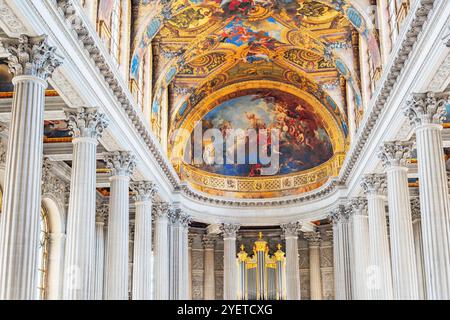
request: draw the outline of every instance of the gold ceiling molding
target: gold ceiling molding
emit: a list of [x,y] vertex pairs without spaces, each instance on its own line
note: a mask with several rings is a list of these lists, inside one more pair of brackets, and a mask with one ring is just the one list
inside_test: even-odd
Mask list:
[[183,164],[181,170],[181,176],[183,180],[187,181],[197,190],[218,196],[229,196],[235,198],[253,199],[258,198],[272,198],[304,193],[318,188],[327,182],[329,178],[338,176],[345,157],[344,153],[334,155],[331,159],[317,167],[297,173],[280,176],[273,176],[252,178],[250,177],[232,177],[209,173],[186,164]]

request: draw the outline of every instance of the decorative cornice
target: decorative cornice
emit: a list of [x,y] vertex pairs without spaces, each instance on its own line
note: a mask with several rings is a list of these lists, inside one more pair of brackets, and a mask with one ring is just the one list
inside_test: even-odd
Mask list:
[[8,59],[8,64],[10,72],[17,76],[33,76],[45,80],[50,77],[56,68],[61,65],[61,58],[56,55],[56,48],[49,45],[46,36],[33,37],[29,37],[25,35],[20,35],[18,39],[8,38],[0,39],[1,44],[9,54]]
[[83,107],[76,109],[66,109],[65,112],[67,117],[69,129],[70,129],[73,137],[76,138],[88,138],[97,139],[101,138],[103,131],[108,127],[109,123],[104,114],[99,112],[97,108],[88,108]]
[[135,168],[136,166],[136,159],[134,155],[127,151],[118,151],[105,154],[104,159],[106,163],[107,168],[111,170],[111,176],[130,176]]
[[292,222],[284,224],[283,224],[280,226],[283,231],[285,235],[285,237],[298,237],[298,234],[302,227],[302,225],[300,222],[296,221],[297,222]]
[[149,150],[164,173],[170,183],[175,190],[179,190],[179,179],[168,160],[163,154],[158,142],[154,136],[143,122],[137,112],[138,107],[133,99],[128,87],[122,81],[118,74],[112,66],[111,59],[106,53],[103,43],[95,33],[91,32],[87,26],[88,23],[83,16],[79,4],[72,0],[52,0],[59,14],[77,41],[84,49],[86,53],[93,63],[97,68],[124,111],[147,146]]
[[373,173],[375,174],[368,174],[364,176],[361,182],[361,185],[366,195],[384,195],[384,194],[386,190],[386,175],[384,174],[379,174]]
[[17,35],[22,34],[26,32],[26,28],[25,27],[20,21],[20,19],[16,16],[8,5],[4,0],[0,0],[0,19],[11,32]]
[[140,181],[138,182],[134,182],[130,184],[130,188],[132,191],[133,195],[133,199],[137,202],[152,201],[155,196],[157,193],[157,187],[155,183],[147,181]]
[[407,118],[409,118],[411,126],[418,127],[422,125],[433,124],[442,124],[444,117],[445,119],[446,113],[445,106],[450,103],[450,95],[447,93],[440,93],[428,92],[426,93],[414,94],[411,100],[407,102],[404,108],[404,113]]
[[230,238],[236,238],[236,235],[239,229],[240,229],[240,225],[238,224],[229,224],[226,223],[222,224],[220,229],[223,234],[223,238],[225,239]]
[[390,142],[386,142],[379,148],[378,155],[382,162],[383,167],[387,168],[394,166],[406,166],[406,160],[410,157],[412,149],[413,143],[405,141],[394,141]]

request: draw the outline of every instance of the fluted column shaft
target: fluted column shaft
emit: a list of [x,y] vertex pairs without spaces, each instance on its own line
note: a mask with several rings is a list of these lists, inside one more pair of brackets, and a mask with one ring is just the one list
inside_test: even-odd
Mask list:
[[443,154],[442,126],[430,124],[422,126],[416,130],[416,137],[418,162],[422,233],[427,291],[427,297],[432,300],[441,299],[450,300],[450,217],[447,179]]
[[322,300],[322,282],[321,278],[320,257],[320,234],[317,232],[313,232],[309,233],[304,233],[305,237],[308,241],[309,245],[310,281],[310,296],[311,300]]
[[334,276],[335,278],[335,300],[352,300],[352,276],[350,244],[351,231],[349,227],[349,218],[348,213],[343,206],[340,206],[334,210],[331,216],[333,223],[334,266],[335,270]]
[[129,195],[130,175],[133,170],[135,165],[135,161],[133,156],[127,152],[117,152],[106,155],[107,168],[111,169],[109,209],[107,246],[106,277],[106,285],[105,300],[128,300],[129,296],[129,274],[128,270],[129,264]]
[[214,239],[210,237],[206,236],[203,240],[204,246],[204,300],[215,300],[215,276],[214,253]]
[[97,220],[95,226],[95,240],[94,279],[94,289],[93,300],[103,300],[104,295],[103,295],[105,268],[105,237],[104,233],[105,227],[105,220],[107,217],[107,207],[105,207],[101,215],[97,215]]
[[150,199],[145,201],[136,201],[135,235],[134,244],[133,279],[133,300],[150,300],[150,295],[151,285],[150,278],[152,270],[151,263],[151,239],[152,235],[151,210],[151,203]]
[[392,268],[394,299],[404,300],[406,299],[415,300],[419,298],[418,293],[417,270],[415,255],[414,242],[408,185],[407,176],[407,168],[399,167],[392,167],[387,170],[390,229]]
[[155,215],[156,219],[155,228],[155,289],[155,300],[169,300],[169,237],[169,229],[168,208],[167,204],[159,204],[155,206]]
[[9,55],[9,70],[16,75],[13,79],[14,89],[11,120],[6,159],[1,221],[0,226],[0,274],[2,278],[0,282],[0,300],[30,300],[35,299],[38,285],[37,276],[37,248],[39,241],[39,230],[41,202],[41,182],[43,158],[43,140],[44,92],[47,87],[47,79],[59,64],[54,55],[55,48],[50,48],[44,37],[30,38],[22,36],[18,39],[2,40],[2,44]]
[[189,282],[190,279],[189,274],[189,230],[188,225],[186,220],[183,220],[184,216],[182,219],[181,238],[181,251],[182,255],[181,260],[181,268],[180,266],[181,271],[180,290],[181,294],[179,298],[182,300],[188,300],[190,295],[190,290],[189,292],[190,287]]
[[286,294],[287,300],[301,300],[300,279],[300,268],[299,264],[298,241],[298,233],[302,227],[299,222],[285,224],[281,226],[283,230],[285,235],[286,249]]
[[352,204],[353,208],[352,214],[353,240],[353,247],[355,282],[354,289],[355,287],[354,298],[356,300],[369,300],[368,275],[370,262],[369,251],[369,233],[368,218],[365,207],[365,201],[358,198],[353,200]]
[[416,141],[418,168],[423,246],[427,291],[427,298],[433,300],[450,300],[450,213],[447,178],[443,154],[442,121],[446,113],[444,108],[449,102],[449,95],[429,92],[424,94],[415,94],[405,107],[405,114],[410,120],[416,131]]
[[222,226],[224,245],[224,300],[237,300],[237,284],[238,280],[237,275],[237,267],[236,242],[236,234],[239,226],[231,224],[225,224]]
[[73,137],[73,150],[69,205],[67,220],[67,238],[66,245],[64,287],[64,300],[85,300],[92,299],[94,294],[94,285],[95,237],[96,175],[96,151],[99,137],[107,124],[102,114],[98,113],[95,108],[82,108],[66,111]]
[[386,170],[387,176],[387,183],[389,210],[392,271],[394,298],[400,300],[415,300],[419,298],[417,275],[417,268],[416,264],[412,223],[410,198],[408,186],[407,168],[405,162],[410,152],[411,143],[395,141],[385,143],[380,149],[380,157]]
[[426,300],[426,285],[425,280],[426,276],[424,271],[423,250],[423,244],[421,226],[421,220],[413,221],[413,227],[415,250],[415,255],[417,267],[418,280],[419,296],[419,300]]
[[151,258],[152,250],[152,198],[156,191],[155,186],[149,182],[137,182],[132,185],[132,189],[134,194],[135,206],[136,210],[135,217],[134,250],[133,258],[132,297],[133,300],[151,300],[151,287],[152,289],[151,276],[153,271]]
[[375,300],[389,300],[393,299],[392,274],[389,242],[385,206],[385,197],[377,195],[368,195],[369,226],[370,260],[372,266],[376,268],[374,271],[376,278],[375,284],[371,291],[371,298]]

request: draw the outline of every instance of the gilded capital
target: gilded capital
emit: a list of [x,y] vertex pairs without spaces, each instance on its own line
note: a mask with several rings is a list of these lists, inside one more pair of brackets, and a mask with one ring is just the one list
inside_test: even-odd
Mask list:
[[222,224],[221,228],[220,228],[223,234],[223,237],[226,238],[236,238],[237,231],[240,229],[240,225],[236,224],[229,224],[223,223],[225,224]]
[[111,170],[111,176],[130,176],[135,168],[136,166],[136,159],[134,155],[129,152],[125,151],[117,151],[106,154],[105,159],[106,164],[107,168]]
[[90,108],[82,107],[77,109],[66,109],[65,111],[71,133],[74,138],[90,138],[97,139],[101,138],[103,131],[108,127],[109,123],[104,114],[99,112],[97,108]]
[[366,195],[384,195],[386,188],[386,175],[384,174],[368,174],[363,177],[363,178],[361,182],[361,185]]
[[450,103],[449,93],[444,93],[426,92],[428,93],[413,94],[412,99],[407,102],[404,108],[404,115],[409,118],[410,122],[413,127],[417,127],[422,125],[433,124],[442,124],[444,118],[446,114],[445,106]]
[[285,237],[298,237],[298,234],[301,229],[302,226],[300,222],[296,221],[298,222],[292,222],[284,224],[281,225],[281,228],[285,234]]
[[141,181],[137,182],[130,183],[130,187],[132,191],[133,197],[133,199],[137,202],[151,201],[153,199],[157,192],[157,186],[153,182],[145,181]]
[[47,40],[47,36],[29,37],[25,35],[22,35],[17,38],[4,38],[0,40],[3,46],[8,53],[8,64],[10,72],[17,76],[32,76],[37,77],[43,80],[47,80],[51,76],[55,69],[62,64],[62,58],[56,54],[56,48],[49,45]]
[[401,141],[393,141],[391,142],[386,142],[379,148],[378,157],[382,160],[383,167],[388,168],[392,166],[406,166],[406,160],[410,157],[413,145],[413,142]]

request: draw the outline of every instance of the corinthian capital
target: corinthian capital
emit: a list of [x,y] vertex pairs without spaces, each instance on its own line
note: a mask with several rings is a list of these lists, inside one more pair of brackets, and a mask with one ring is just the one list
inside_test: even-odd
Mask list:
[[406,161],[410,156],[413,144],[412,142],[400,141],[393,141],[391,142],[386,142],[381,146],[379,150],[378,155],[381,160],[384,167],[387,168],[393,166],[406,166]]
[[357,197],[350,200],[350,204],[352,211],[353,214],[358,215],[367,215],[366,208],[367,210],[367,199],[363,197]]
[[104,131],[108,126],[108,122],[104,114],[100,113],[96,108],[87,108],[84,107],[76,109],[66,109],[65,111],[67,119],[69,124],[69,128],[72,132],[72,136],[75,138],[88,138],[99,139]]
[[152,212],[155,220],[163,217],[168,217],[170,207],[168,203],[164,202],[157,202],[159,203],[154,203],[152,207]]
[[96,216],[96,222],[106,224],[108,219],[109,213],[109,205],[106,203],[99,203],[98,205],[97,203]]
[[404,111],[405,116],[409,118],[410,122],[413,127],[417,127],[422,125],[431,124],[441,124],[444,118],[446,113],[445,106],[450,102],[448,93],[440,93],[429,92],[425,93],[419,94],[414,94],[411,100],[407,102]]
[[134,155],[129,152],[125,151],[118,151],[107,154],[105,157],[107,168],[111,170],[111,176],[130,176],[135,168],[136,164],[136,160]]
[[368,174],[366,175],[365,175],[361,182],[361,185],[367,195],[383,195],[386,189],[386,176],[383,174]]
[[343,205],[339,205],[331,211],[328,217],[333,223],[333,224],[344,223],[348,222],[350,215],[351,210],[350,212],[348,205],[347,207]]
[[412,197],[411,200],[411,206],[412,220],[413,222],[421,219],[420,201],[419,197]]
[[139,182],[135,182],[130,185],[133,195],[133,199],[137,202],[149,201],[153,199],[157,192],[157,189],[156,184],[152,183],[154,182],[145,181],[141,181]]
[[283,224],[282,223],[281,228],[285,234],[285,237],[298,237],[298,233],[301,229],[302,226],[300,222],[291,222],[289,223]]
[[223,238],[236,238],[237,231],[239,230],[240,226],[241,225],[235,224],[223,224],[220,228],[223,234]]
[[304,238],[308,241],[310,246],[319,246],[321,241],[321,236],[320,232],[314,231],[312,232],[306,232],[303,234]]
[[45,80],[50,77],[56,68],[61,65],[62,58],[55,54],[56,48],[49,45],[47,40],[47,36],[29,37],[25,35],[21,35],[18,39],[0,39],[1,43],[8,53],[8,64],[10,72],[17,76],[34,76]]

